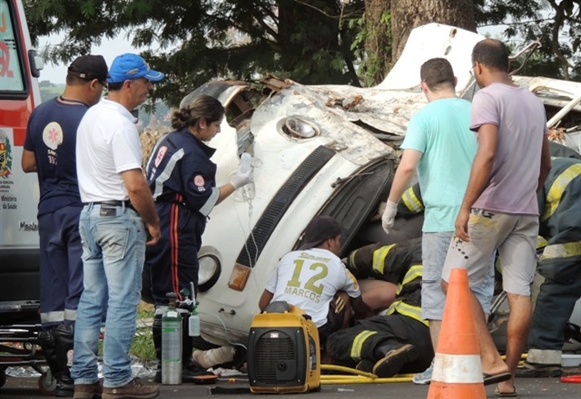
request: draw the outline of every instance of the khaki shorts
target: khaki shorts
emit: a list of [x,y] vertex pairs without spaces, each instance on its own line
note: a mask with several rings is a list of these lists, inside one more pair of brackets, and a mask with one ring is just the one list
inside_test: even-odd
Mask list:
[[466,242],[454,237],[449,247],[442,275],[442,280],[449,281],[450,272],[451,268],[464,268],[468,270],[469,282],[471,288],[483,286],[493,264],[489,260],[497,249],[503,280],[503,290],[508,293],[529,296],[531,292],[530,288],[536,268],[536,243],[539,224],[537,216],[496,213],[479,209],[472,209],[468,224],[468,233],[471,241]]

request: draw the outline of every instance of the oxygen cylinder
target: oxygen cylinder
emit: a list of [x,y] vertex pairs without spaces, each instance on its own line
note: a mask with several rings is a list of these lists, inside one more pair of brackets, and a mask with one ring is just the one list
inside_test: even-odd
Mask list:
[[176,308],[177,296],[174,292],[166,294],[169,300],[168,308],[162,316],[162,339],[161,374],[162,384],[167,385],[177,385],[182,383],[182,318]]

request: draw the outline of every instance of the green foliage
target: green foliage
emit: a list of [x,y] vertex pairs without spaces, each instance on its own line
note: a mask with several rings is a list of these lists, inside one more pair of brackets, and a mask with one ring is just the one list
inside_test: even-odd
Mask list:
[[[137,48],[148,48],[141,53],[153,68],[166,72],[167,76],[154,90],[149,108],[160,98],[171,106],[177,106],[182,97],[209,80],[227,78],[252,82],[269,73],[306,84],[359,84],[360,79],[368,84],[385,74],[389,67],[382,58],[366,49],[366,39],[382,32],[369,31],[365,18],[365,0],[353,0],[347,3],[337,0],[57,0],[23,0],[33,41],[50,34],[59,33],[65,35],[62,43],[44,50],[43,57],[52,62],[69,62],[76,56],[90,52],[91,46],[100,44],[102,38],[128,39]],[[553,77],[570,76],[581,79],[581,13],[578,0],[550,0],[539,2],[524,0],[473,0],[476,19],[479,26],[509,22],[504,34],[510,41],[518,37],[541,39],[543,53],[529,65],[531,74],[539,72]],[[390,35],[390,13],[384,13],[381,26],[385,26],[385,34]],[[564,68],[564,62],[569,62],[573,68]]]
[[567,77],[571,79],[581,81],[581,6],[578,0],[558,0],[536,1],[514,0],[475,0],[475,10],[477,23],[482,26],[496,24],[507,25],[504,34],[506,39],[514,44],[519,44],[517,51],[524,44],[537,40],[541,42],[541,48],[518,74],[539,75],[563,79]]
[[[219,78],[227,78],[250,81],[270,73],[308,84],[325,83],[347,83],[358,84],[358,79],[350,65],[354,56],[348,47],[351,41],[350,32],[339,32],[341,5],[340,0],[223,0],[217,1],[167,0],[23,0],[33,40],[52,33],[61,33],[65,35],[62,43],[45,51],[43,55],[50,61],[68,62],[78,55],[88,53],[91,47],[103,38],[115,38],[127,31],[133,46],[151,48],[141,54],[153,67],[167,73],[167,78],[157,85],[151,101],[162,98],[175,107],[184,95],[208,80]],[[344,7],[343,13],[362,12],[362,0],[357,0]]]
[[[368,40],[384,35],[391,44],[391,17],[390,13],[384,12],[381,17],[381,21],[380,27],[374,29],[370,29],[367,24],[365,14],[358,18],[351,19],[349,22],[349,27],[357,32],[355,37],[350,47],[351,50],[359,61],[358,68],[358,74],[365,84],[365,86],[370,86],[381,83],[381,79],[377,79],[378,76],[384,77],[388,72],[382,55],[386,53],[391,55],[391,47],[386,47],[381,54],[367,50],[365,45]],[[390,68],[392,65],[386,65]]]

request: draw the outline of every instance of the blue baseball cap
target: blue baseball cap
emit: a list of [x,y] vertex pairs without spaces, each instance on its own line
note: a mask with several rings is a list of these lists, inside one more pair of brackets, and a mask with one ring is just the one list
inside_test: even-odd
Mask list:
[[109,70],[109,76],[107,80],[108,83],[120,83],[128,80],[132,80],[140,78],[144,78],[156,82],[162,80],[166,74],[151,69],[142,57],[138,55],[130,53],[126,53],[116,57],[113,62]]

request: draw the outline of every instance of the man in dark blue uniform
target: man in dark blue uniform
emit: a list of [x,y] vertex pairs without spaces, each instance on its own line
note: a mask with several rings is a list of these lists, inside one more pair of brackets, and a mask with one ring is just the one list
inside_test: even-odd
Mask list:
[[73,330],[77,307],[83,288],[83,266],[81,258],[82,250],[78,229],[79,217],[82,207],[77,180],[75,160],[76,132],[80,121],[88,108],[99,101],[107,78],[108,69],[103,56],[89,55],[76,58],[68,69],[65,89],[62,95],[38,106],[32,113],[29,119],[21,166],[24,172],[37,172],[40,189],[40,201],[38,207],[38,219],[40,242],[40,313],[43,330],[39,338],[47,362],[57,382],[56,396],[72,396],[73,384],[67,365],[67,352],[73,348]]

